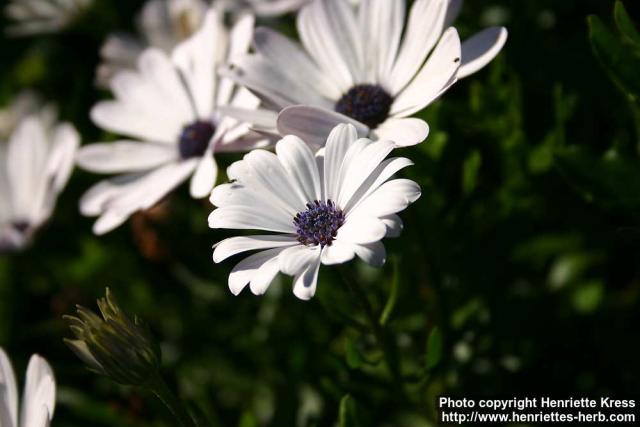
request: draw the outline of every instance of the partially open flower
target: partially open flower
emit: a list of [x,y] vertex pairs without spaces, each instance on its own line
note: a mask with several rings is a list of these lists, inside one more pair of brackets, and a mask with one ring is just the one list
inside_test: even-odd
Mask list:
[[160,349],[157,343],[153,338],[147,326],[136,316],[132,320],[119,308],[111,292],[107,289],[105,298],[98,299],[98,304],[102,318],[86,308],[78,306],[77,310],[78,316],[64,316],[77,339],[65,339],[66,343],[87,366],[91,370],[124,385],[142,386],[157,378],[160,361]]

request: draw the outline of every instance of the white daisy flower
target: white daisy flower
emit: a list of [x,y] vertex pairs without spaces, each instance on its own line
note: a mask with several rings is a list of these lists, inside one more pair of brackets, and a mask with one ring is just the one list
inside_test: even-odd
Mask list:
[[74,158],[80,139],[74,127],[66,123],[54,125],[55,115],[51,109],[43,108],[40,115],[34,114],[17,119],[18,108],[27,107],[23,104],[14,103],[14,108],[8,109],[3,116],[8,127],[17,122],[8,139],[0,138],[0,252],[9,252],[21,250],[30,242],[35,232],[52,214],[58,196],[65,186],[73,170]]
[[97,81],[100,86],[107,87],[112,77],[119,71],[136,68],[138,56],[148,47],[155,47],[169,54],[176,46],[194,34],[201,26],[209,4],[203,0],[148,0],[143,7],[137,20],[139,36],[126,33],[115,33],[108,36],[100,51],[102,61],[97,70]]
[[263,17],[277,17],[297,10],[305,4],[310,2],[310,0],[221,0],[222,2],[228,10],[235,11],[247,9],[250,10],[257,15]]
[[85,216],[100,216],[93,228],[96,234],[103,234],[116,228],[135,212],[152,207],[168,193],[191,176],[190,193],[195,198],[207,197],[214,186],[217,174],[217,167],[213,155],[220,152],[245,151],[269,143],[264,137],[251,132],[248,125],[222,115],[221,106],[230,105],[237,108],[251,109],[259,106],[259,100],[246,89],[237,88],[230,80],[216,77],[215,71],[219,64],[247,51],[253,31],[254,18],[248,14],[241,17],[230,32],[224,27],[221,11],[212,8],[206,14],[202,28],[189,39],[177,46],[171,57],[156,48],[149,48],[139,58],[137,71],[122,71],[111,80],[111,88],[116,100],[99,102],[90,113],[94,123],[105,130],[126,136],[123,140],[107,143],[98,143],[82,147],[76,159],[80,167],[93,172],[120,175],[100,182],[82,197],[80,209]]
[[9,4],[5,7],[5,13],[7,17],[14,21],[13,25],[8,27],[7,34],[18,36],[51,33],[60,31],[67,27],[73,20],[90,6],[93,0],[11,0]]
[[255,295],[263,294],[279,271],[294,276],[294,295],[306,301],[314,295],[320,264],[329,265],[347,262],[357,256],[371,265],[380,266],[385,262],[386,252],[381,240],[385,237],[397,237],[402,229],[402,221],[396,214],[418,199],[422,193],[415,182],[405,179],[389,179],[397,172],[413,163],[405,158],[385,159],[396,145],[390,141],[373,142],[368,139],[358,139],[356,127],[343,123],[337,126],[328,137],[325,148],[315,156],[306,143],[296,136],[287,136],[276,144],[276,154],[263,150],[255,150],[228,168],[228,176],[233,182],[215,187],[210,200],[217,207],[209,217],[209,227],[219,229],[261,230],[276,233],[228,238],[216,245],[213,256],[214,262],[218,263],[234,255],[248,251],[261,250],[242,261],[234,267],[229,277],[229,287],[236,296],[248,285]]
[[0,427],[48,427],[54,414],[56,390],[55,378],[52,369],[46,360],[36,354],[31,357],[27,370],[20,411],[18,407],[18,394],[15,376],[9,360],[4,350],[0,347]]
[[[408,117],[428,106],[459,79],[477,71],[491,61],[503,47],[507,37],[507,29],[500,27],[488,28],[461,44],[456,29],[448,26],[462,3],[458,0],[416,0],[411,9],[405,31],[405,0],[362,0],[355,9],[347,0],[315,0],[300,11],[297,18],[297,27],[303,46],[267,28],[256,29],[253,42],[255,53],[241,57],[222,73],[257,93],[273,111],[278,112],[277,129],[282,134],[294,134],[315,145],[320,145],[331,128],[339,123],[353,123],[361,136],[392,140],[402,147],[421,143],[428,135],[429,128],[424,121]],[[265,131],[274,131],[277,123],[272,114],[235,111],[236,116],[250,121]]]

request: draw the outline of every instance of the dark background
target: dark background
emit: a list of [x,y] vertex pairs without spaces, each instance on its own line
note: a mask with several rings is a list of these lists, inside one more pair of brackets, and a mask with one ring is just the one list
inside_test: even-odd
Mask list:
[[[356,263],[344,269],[322,268],[317,297],[306,303],[294,298],[289,277],[275,282],[264,297],[230,295],[225,282],[234,261],[213,265],[210,247],[226,235],[207,228],[208,203],[191,201],[184,186],[151,213],[140,214],[112,234],[98,238],[91,234],[92,220],[81,217],[76,206],[81,195],[98,177],[76,170],[50,223],[39,234],[34,246],[21,254],[0,258],[0,344],[8,351],[21,380],[30,354],[37,352],[47,357],[56,371],[59,398],[54,426],[172,426],[164,408],[140,391],[117,386],[86,371],[61,340],[70,335],[62,319],[78,303],[92,308],[109,285],[125,309],[146,319],[162,344],[165,371],[172,386],[217,426],[332,426],[338,421],[341,398],[350,393],[361,426],[427,426],[436,424],[435,396],[446,394],[475,398],[547,395],[560,397],[609,396],[628,399],[638,395],[640,348],[640,161],[638,157],[640,122],[633,118],[634,104],[597,59],[589,42],[588,15],[597,14],[614,35],[613,0],[468,0],[456,24],[464,38],[491,24],[509,27],[508,45],[490,67],[461,82],[423,114],[433,131],[426,142],[403,153],[417,164],[405,174],[421,184],[424,197],[402,214],[406,226],[402,238],[385,242],[390,256],[387,266],[377,271]],[[108,94],[93,87],[99,44],[113,29],[132,29],[132,19],[142,2],[126,0],[100,1],[72,28],[60,34],[15,39],[0,37],[0,100],[5,105],[22,89],[31,88],[59,106],[61,117],[76,124],[85,143],[106,138],[87,118],[91,105]],[[399,349],[405,394],[395,392],[372,335],[347,325],[348,318],[362,319],[360,307],[339,277],[339,269],[358,275],[376,310],[382,310],[396,281],[398,296],[386,330]],[[437,337],[427,353],[429,334],[442,338],[441,358],[437,358]],[[625,1],[638,23],[637,2]],[[291,32],[292,18],[276,25]],[[223,168],[235,158],[220,157]]]

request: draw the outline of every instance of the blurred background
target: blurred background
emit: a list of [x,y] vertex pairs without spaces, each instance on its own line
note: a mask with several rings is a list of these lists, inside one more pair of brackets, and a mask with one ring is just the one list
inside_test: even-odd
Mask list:
[[[360,329],[363,312],[334,269],[322,268],[317,297],[306,303],[292,296],[290,278],[277,279],[264,297],[230,294],[225,281],[234,262],[213,265],[210,247],[227,235],[207,228],[210,204],[191,200],[185,185],[149,212],[139,214],[118,230],[100,238],[91,235],[92,220],[79,216],[78,198],[99,177],[76,170],[49,224],[40,231],[33,246],[21,254],[0,256],[0,343],[11,356],[21,381],[29,356],[37,351],[48,359],[56,371],[59,399],[53,426],[138,427],[173,425],[164,408],[142,392],[116,385],[85,370],[61,339],[71,335],[61,317],[79,304],[92,308],[109,285],[124,309],[145,319],[162,345],[164,370],[172,386],[215,426],[429,426],[437,424],[435,397],[442,394],[472,397],[551,395],[637,397],[640,368],[640,157],[640,39],[615,27],[613,0],[467,0],[456,24],[463,38],[489,25],[506,25],[510,32],[506,48],[488,68],[457,85],[421,115],[429,122],[432,133],[426,142],[403,153],[417,164],[405,174],[421,184],[424,197],[402,214],[406,226],[402,238],[386,242],[390,260],[383,270],[352,264],[378,313],[386,307],[386,332],[396,347],[403,384],[394,383],[372,335]],[[0,105],[6,105],[22,90],[31,89],[58,106],[61,118],[77,125],[84,143],[115,138],[92,125],[87,113],[96,100],[110,96],[95,85],[100,45],[113,30],[135,31],[135,17],[144,2],[129,0],[96,0],[67,30],[53,34],[27,37],[0,37]],[[292,16],[280,21],[261,21],[295,35]],[[638,2],[622,2],[638,24]],[[218,157],[223,168],[237,157]]]

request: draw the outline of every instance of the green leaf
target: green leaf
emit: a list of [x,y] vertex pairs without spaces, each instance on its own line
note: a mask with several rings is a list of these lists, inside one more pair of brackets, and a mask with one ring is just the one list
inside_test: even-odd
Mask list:
[[354,343],[351,339],[347,339],[345,345],[345,349],[346,361],[348,366],[353,369],[358,369],[363,365],[364,361],[362,356]]
[[594,280],[583,284],[576,290],[572,297],[573,304],[576,310],[581,313],[586,314],[594,312],[600,305],[604,297],[604,286],[602,282],[598,280]]
[[607,71],[612,79],[632,102],[637,102],[640,96],[640,65],[640,54],[633,51],[607,29],[600,18],[592,15],[588,18],[589,30],[589,35],[592,47],[596,56]]
[[400,272],[398,259],[394,257],[393,262],[393,276],[391,281],[391,285],[388,298],[384,308],[381,314],[379,322],[381,326],[385,326],[388,322],[397,302],[400,277]]
[[259,425],[255,415],[248,411],[245,411],[241,416],[239,421],[238,424],[239,427],[256,427]]
[[614,17],[616,25],[619,31],[627,42],[632,44],[640,49],[640,34],[628,14],[624,5],[621,1],[617,1],[615,5],[614,12]]
[[355,402],[351,395],[347,394],[341,399],[339,411],[339,427],[359,427],[360,425],[358,416],[357,409]]
[[556,164],[569,182],[586,200],[607,206],[634,209],[640,208],[640,166],[636,159],[623,158],[614,152],[607,156],[600,158],[593,155],[585,150],[574,147],[570,147],[566,149],[559,149],[556,154]]
[[426,365],[427,369],[431,369],[437,365],[440,361],[442,356],[442,352],[443,342],[442,335],[439,328],[435,327],[431,332],[428,339],[427,346],[426,361]]
[[482,163],[482,159],[481,155],[479,151],[473,151],[467,158],[464,163],[463,170],[463,190],[465,194],[469,194],[476,188],[479,171]]

